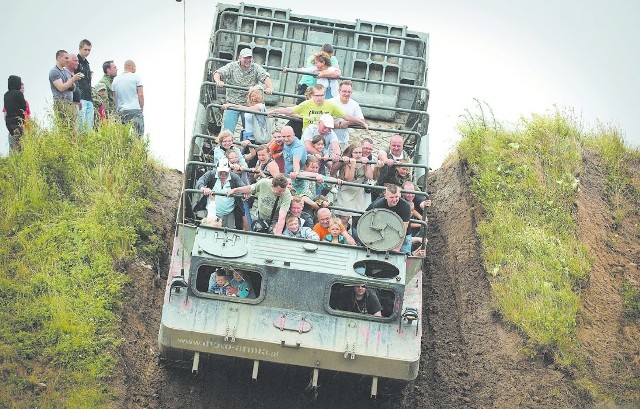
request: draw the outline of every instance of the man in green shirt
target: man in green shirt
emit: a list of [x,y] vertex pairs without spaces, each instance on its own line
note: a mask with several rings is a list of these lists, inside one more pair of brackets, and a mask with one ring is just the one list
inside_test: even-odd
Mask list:
[[285,225],[285,221],[290,205],[292,197],[291,193],[288,188],[289,181],[284,175],[280,174],[272,179],[264,178],[252,185],[238,187],[228,190],[227,195],[241,194],[250,193],[257,197],[258,214],[260,219],[264,220],[271,226],[273,226],[273,235],[282,235]]

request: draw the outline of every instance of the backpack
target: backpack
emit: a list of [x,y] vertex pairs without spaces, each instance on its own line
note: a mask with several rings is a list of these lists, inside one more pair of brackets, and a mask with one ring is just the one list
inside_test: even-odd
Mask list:
[[[264,115],[252,115],[253,119],[253,125],[254,137],[256,144],[265,144],[269,142],[272,138],[272,133],[275,126],[275,119]],[[265,105],[262,105],[260,111],[262,113],[266,113]]]

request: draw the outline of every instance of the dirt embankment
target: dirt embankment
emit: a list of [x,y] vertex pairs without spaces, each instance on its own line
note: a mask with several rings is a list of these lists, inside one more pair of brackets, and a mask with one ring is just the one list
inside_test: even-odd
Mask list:
[[[503,322],[493,309],[491,287],[481,261],[481,248],[474,230],[483,213],[467,188],[468,176],[462,162],[453,162],[431,173],[429,183],[433,206],[429,212],[429,240],[424,288],[424,316],[423,353],[419,376],[399,395],[382,396],[374,403],[367,398],[369,380],[349,375],[321,375],[319,394],[315,407],[334,408],[364,408],[369,407],[422,408],[510,408],[593,407],[591,400],[578,390],[570,373],[561,371],[543,357],[529,358],[522,351],[526,341],[522,335]],[[249,408],[307,407],[312,403],[304,393],[310,374],[307,369],[262,365],[257,383],[251,380],[251,363],[231,360],[207,361],[197,378],[185,370],[157,366],[157,334],[165,284],[157,278],[157,267],[138,262],[131,265],[129,271],[133,278],[122,311],[122,339],[120,371],[113,382],[120,396],[112,406],[131,408],[204,408],[208,407]],[[581,177],[581,192],[577,206],[580,236],[593,252],[596,261],[589,288],[584,295],[584,306],[581,316],[579,337],[588,352],[586,363],[592,368],[595,379],[605,385],[613,385],[626,374],[628,380],[639,371],[638,328],[623,319],[621,298],[618,291],[623,280],[640,282],[637,264],[640,258],[637,209],[632,209],[623,226],[612,232],[609,206],[603,199],[603,181],[594,158],[586,155],[584,173]],[[166,199],[153,210],[151,217],[159,232],[167,237],[164,255],[169,254],[181,174],[169,171],[159,178]],[[167,271],[166,260],[159,260],[160,271]]]

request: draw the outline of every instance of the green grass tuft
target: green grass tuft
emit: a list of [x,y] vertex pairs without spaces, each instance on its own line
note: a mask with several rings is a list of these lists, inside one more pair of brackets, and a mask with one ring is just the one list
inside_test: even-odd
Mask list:
[[464,137],[459,146],[460,155],[467,163],[472,174],[471,188],[486,211],[488,218],[478,226],[484,252],[484,265],[490,275],[497,308],[506,319],[513,323],[527,335],[535,348],[551,353],[560,365],[576,364],[576,317],[580,300],[579,291],[587,282],[591,264],[587,250],[577,241],[574,206],[581,167],[580,149],[582,136],[577,126],[559,112],[523,119],[516,129],[509,130],[486,119],[482,110],[480,115],[469,114],[459,128]]
[[112,393],[102,386],[114,367],[114,356],[119,343],[116,308],[121,302],[123,285],[131,278],[113,268],[117,260],[134,257],[141,235],[149,236],[151,228],[145,218],[154,166],[148,158],[146,143],[131,136],[127,127],[117,124],[106,124],[99,131],[73,136],[58,127],[49,132],[35,127],[25,135],[23,151],[0,160],[0,208],[4,210],[0,223],[0,292],[3,301],[0,305],[0,391],[4,404],[13,407],[106,407]]

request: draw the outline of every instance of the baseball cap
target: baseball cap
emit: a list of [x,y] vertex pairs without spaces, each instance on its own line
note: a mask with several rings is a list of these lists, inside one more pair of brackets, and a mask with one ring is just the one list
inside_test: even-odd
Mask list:
[[221,158],[218,163],[216,170],[218,172],[229,172],[230,170],[229,163],[227,158]]
[[241,58],[252,57],[252,50],[249,48],[245,48],[240,51],[240,56]]
[[333,117],[329,114],[324,114],[319,118],[319,122],[322,122],[324,125],[325,126],[329,128],[334,128],[334,121]]

